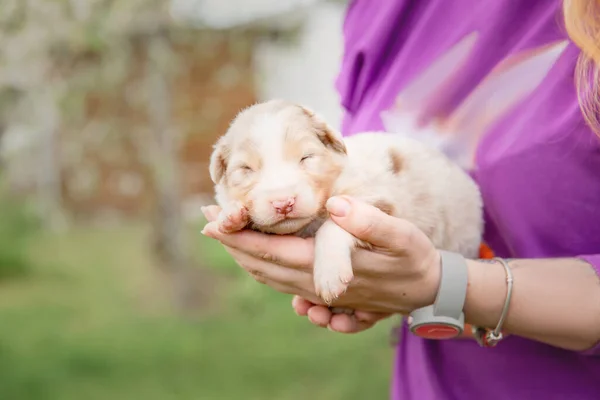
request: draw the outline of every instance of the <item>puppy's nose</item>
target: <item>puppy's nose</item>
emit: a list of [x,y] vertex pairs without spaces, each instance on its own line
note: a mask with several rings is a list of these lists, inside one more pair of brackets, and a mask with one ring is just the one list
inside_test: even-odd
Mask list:
[[275,200],[271,202],[273,206],[278,214],[287,214],[291,212],[295,203],[295,197],[289,197],[285,199]]

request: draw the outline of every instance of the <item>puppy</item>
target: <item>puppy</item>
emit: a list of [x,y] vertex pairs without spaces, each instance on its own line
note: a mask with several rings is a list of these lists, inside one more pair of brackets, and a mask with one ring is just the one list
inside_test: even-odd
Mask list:
[[219,229],[226,234],[248,228],[266,233],[315,238],[314,281],[316,292],[328,305],[344,292],[353,278],[351,255],[356,247],[369,248],[369,244],[358,240],[329,219],[325,207],[328,198],[337,195],[348,195],[370,204],[390,215],[408,220],[424,232],[437,248],[460,253],[467,257],[477,257],[483,228],[481,198],[477,186],[464,171],[439,152],[417,141],[393,134],[380,132],[364,132],[344,139],[317,115],[305,107],[282,100],[272,100],[246,108],[233,120],[228,130],[216,143],[210,161],[210,176],[215,185],[216,200],[222,209],[218,219]]

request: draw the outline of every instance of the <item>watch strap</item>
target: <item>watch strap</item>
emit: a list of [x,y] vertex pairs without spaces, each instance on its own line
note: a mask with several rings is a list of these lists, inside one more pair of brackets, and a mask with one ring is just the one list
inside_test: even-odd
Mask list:
[[414,310],[410,315],[412,319],[410,326],[410,331],[421,337],[433,339],[443,339],[456,337],[464,331],[464,316],[463,309],[466,296],[468,281],[467,264],[463,256],[457,253],[443,251],[439,251],[441,261],[440,265],[441,271],[440,282],[435,301],[433,305]]

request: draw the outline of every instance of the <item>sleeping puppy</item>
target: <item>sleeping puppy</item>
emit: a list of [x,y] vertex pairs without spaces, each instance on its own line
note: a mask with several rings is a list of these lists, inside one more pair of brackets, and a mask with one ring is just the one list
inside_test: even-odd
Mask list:
[[439,152],[413,140],[387,133],[365,132],[344,139],[312,111],[302,106],[281,100],[272,100],[246,108],[233,120],[227,132],[216,142],[210,161],[210,177],[215,184],[216,200],[222,210],[218,219],[219,229],[226,234],[248,228],[267,233],[315,238],[314,281],[316,292],[328,305],[344,292],[353,278],[351,255],[356,247],[369,248],[369,244],[358,240],[329,219],[325,207],[328,198],[335,195],[347,195],[371,204],[390,215],[408,220],[422,230],[438,249],[461,253],[466,257],[477,257],[483,228],[480,194],[476,185],[465,172]]

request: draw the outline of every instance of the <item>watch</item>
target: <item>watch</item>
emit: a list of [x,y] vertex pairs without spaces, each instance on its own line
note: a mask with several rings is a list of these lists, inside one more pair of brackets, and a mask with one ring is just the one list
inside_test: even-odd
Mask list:
[[446,251],[439,251],[441,258],[441,274],[439,287],[434,304],[429,306],[414,310],[409,314],[412,318],[409,328],[414,335],[428,339],[450,339],[459,336],[464,331],[464,314],[463,309],[466,296],[468,280],[466,259],[460,254]]

